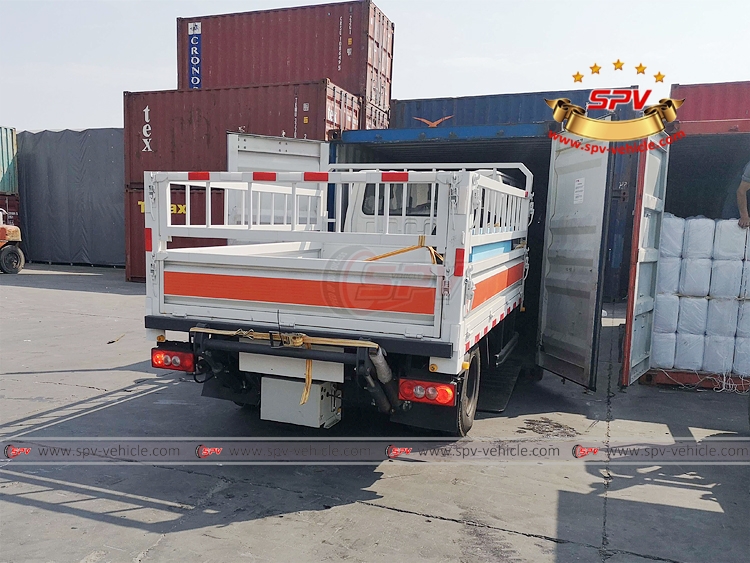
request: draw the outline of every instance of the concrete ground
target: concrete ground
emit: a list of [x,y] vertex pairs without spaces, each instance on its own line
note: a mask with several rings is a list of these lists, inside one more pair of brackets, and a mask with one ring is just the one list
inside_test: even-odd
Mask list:
[[[384,463],[376,467],[338,466],[14,466],[12,461],[0,467],[0,561],[86,562],[125,561],[366,561],[649,562],[747,562],[750,549],[750,469],[746,466],[674,466],[526,465],[507,463],[475,465]],[[200,386],[177,373],[152,370],[143,330],[143,285],[124,283],[122,270],[31,265],[18,276],[0,276],[0,437],[171,436],[262,436],[329,435],[258,420],[256,412],[239,409],[234,404],[200,397]],[[480,415],[471,433],[473,437],[556,436],[627,439],[748,435],[747,397],[723,393],[685,391],[635,385],[623,393],[616,387],[616,366],[603,364],[596,394],[548,375],[539,383],[520,381],[504,415]],[[333,435],[408,435],[408,431],[382,420],[342,422],[330,431]]]

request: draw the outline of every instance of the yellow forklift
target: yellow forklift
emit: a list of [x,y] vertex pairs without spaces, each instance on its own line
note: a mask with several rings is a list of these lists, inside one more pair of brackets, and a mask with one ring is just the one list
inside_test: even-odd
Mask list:
[[19,227],[5,224],[4,220],[8,212],[4,209],[0,208],[0,269],[3,273],[10,274],[17,274],[22,270],[25,264],[25,257],[19,245],[21,241],[21,232]]

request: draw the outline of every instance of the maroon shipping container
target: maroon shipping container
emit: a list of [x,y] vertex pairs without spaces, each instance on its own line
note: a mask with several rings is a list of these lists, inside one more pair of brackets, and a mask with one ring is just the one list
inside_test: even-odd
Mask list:
[[143,184],[143,171],[176,171],[227,170],[227,131],[237,131],[255,134],[324,140],[338,130],[358,129],[360,125],[361,99],[326,80],[315,82],[218,89],[124,93],[125,127],[125,181],[126,185]]
[[389,112],[384,111],[377,107],[371,104],[366,104],[364,107],[362,112],[364,121],[361,127],[363,129],[387,129],[389,126]]
[[750,81],[742,82],[714,83],[687,85],[672,84],[670,97],[676,99],[685,99],[685,103],[678,111],[678,121],[702,121],[750,119]]
[[[144,196],[144,191],[142,187],[127,187],[125,193],[126,263],[126,281],[146,282]],[[226,246],[227,239],[174,237],[168,245],[169,248],[183,248],[203,246]],[[195,187],[191,187],[191,224],[197,224],[205,223],[205,191]],[[171,195],[173,204],[172,213],[173,224],[185,224],[185,189],[174,188]],[[211,214],[212,224],[223,224],[223,190],[212,190]]]
[[332,4],[177,19],[178,88],[183,91],[192,88],[219,88],[316,80],[326,77],[350,92],[363,97],[365,101],[387,111],[390,105],[392,69],[394,26],[377,6],[368,0]]

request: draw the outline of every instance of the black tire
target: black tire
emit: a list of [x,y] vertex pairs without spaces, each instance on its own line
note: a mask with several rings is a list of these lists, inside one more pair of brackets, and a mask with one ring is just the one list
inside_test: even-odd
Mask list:
[[464,379],[461,385],[457,403],[457,435],[462,437],[467,435],[472,427],[477,409],[479,393],[479,387],[481,371],[481,359],[478,348],[474,348],[466,357],[466,361],[470,364],[468,370],[465,372]]
[[0,251],[0,270],[7,274],[18,274],[23,268],[25,264],[25,258],[23,253],[20,248],[15,245],[7,244]]

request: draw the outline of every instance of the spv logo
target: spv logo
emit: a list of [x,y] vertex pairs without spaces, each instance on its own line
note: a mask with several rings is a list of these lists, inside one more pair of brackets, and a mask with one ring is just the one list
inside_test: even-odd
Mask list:
[[639,89],[595,89],[590,93],[588,110],[614,110],[619,105],[629,105],[632,100],[633,108],[637,111],[642,111],[652,91],[647,89],[642,95]]
[[[545,99],[546,104],[551,108],[553,119],[564,126],[565,130],[576,135],[594,140],[618,142],[642,139],[664,131],[666,123],[677,120],[677,111],[684,101],[668,98],[660,99],[658,104],[645,106],[653,90],[649,89],[642,91],[637,88],[625,88],[611,89],[594,89],[590,92],[587,109],[574,104],[567,98]],[[643,112],[643,117],[621,121],[596,119],[586,116],[586,110],[616,110],[620,105],[631,106],[634,110]],[[636,75],[645,75],[647,67],[640,63],[633,67],[636,71]],[[625,64],[619,59],[613,63],[614,72],[623,71]],[[654,76],[655,83],[663,83],[666,76],[660,70]],[[595,62],[590,68],[592,75],[599,75],[602,67]],[[572,75],[574,82],[583,82],[584,75],[578,71]]]
[[27,455],[31,453],[31,448],[27,447],[19,447],[9,444],[4,448],[3,452],[5,459],[11,459],[23,454],[23,455]]

